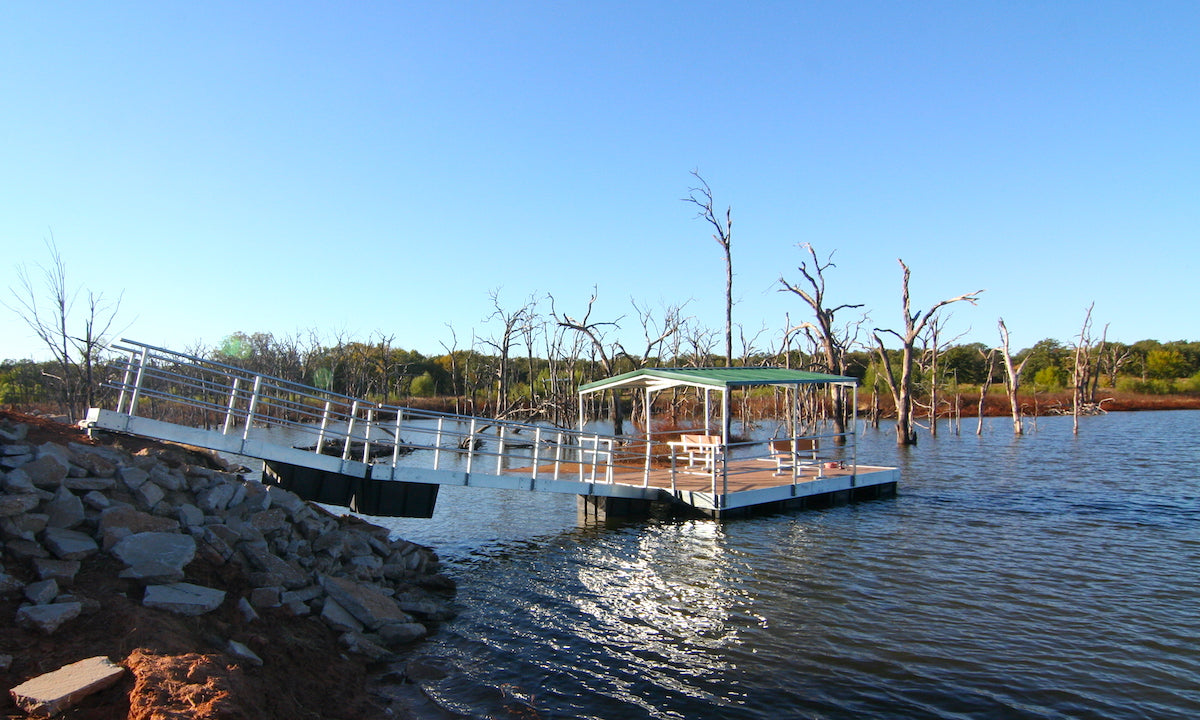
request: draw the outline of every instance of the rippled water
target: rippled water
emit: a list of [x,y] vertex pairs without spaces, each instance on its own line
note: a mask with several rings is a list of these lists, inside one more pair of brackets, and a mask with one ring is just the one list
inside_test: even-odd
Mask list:
[[856,505],[730,521],[642,521],[613,525],[580,525],[573,497],[444,487],[434,519],[392,521],[400,535],[436,546],[459,583],[460,615],[420,649],[459,671],[424,688],[444,709],[472,717],[614,718],[1177,718],[1200,714],[1200,411],[1113,414],[1084,420],[1081,436],[1072,437],[1069,418],[1041,419],[1034,433],[1015,439],[1007,420],[991,420],[979,438],[971,421],[961,435],[922,436],[919,448],[898,449],[889,427],[860,436],[860,460],[902,467],[899,497]]

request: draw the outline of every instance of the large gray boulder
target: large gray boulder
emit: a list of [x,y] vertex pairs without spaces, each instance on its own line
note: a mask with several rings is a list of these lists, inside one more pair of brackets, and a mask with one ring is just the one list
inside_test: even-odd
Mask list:
[[83,660],[64,666],[58,670],[35,677],[11,689],[10,693],[15,703],[25,712],[37,717],[50,717],[61,713],[93,694],[97,693],[117,683],[124,673],[124,669],[101,656]]
[[322,585],[330,597],[370,631],[389,623],[410,623],[413,619],[401,610],[392,598],[378,591],[345,578],[327,576],[322,576]]
[[214,610],[224,601],[226,593],[221,590],[197,585],[190,583],[181,582],[177,583],[147,586],[143,600],[143,605],[189,616],[201,615]]
[[129,566],[120,576],[150,582],[170,582],[182,580],[184,576],[183,568],[195,558],[196,542],[192,536],[177,533],[157,532],[144,532],[131,535],[118,542],[112,549],[112,554]]

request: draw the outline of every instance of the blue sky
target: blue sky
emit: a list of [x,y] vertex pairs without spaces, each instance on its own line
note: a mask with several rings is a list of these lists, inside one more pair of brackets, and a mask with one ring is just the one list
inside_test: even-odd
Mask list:
[[[899,257],[911,267],[914,309],[983,288],[979,306],[955,305],[946,331],[968,341],[997,342],[996,320],[1003,316],[1018,348],[1048,337],[1071,341],[1093,301],[1096,332],[1107,323],[1110,340],[1198,339],[1200,201],[1200,2],[815,2],[77,3],[9,2],[0,8],[0,244],[0,284],[15,287],[18,267],[45,263],[52,233],[73,284],[123,299],[118,323],[131,338],[175,348],[215,344],[233,331],[393,337],[393,344],[436,355],[456,332],[459,347],[492,333],[490,291],[509,309],[552,294],[560,310],[579,315],[597,286],[596,319],[623,319],[624,337],[641,336],[630,301],[656,308],[688,302],[685,312],[712,328],[723,327],[723,262],[720,248],[685,198],[698,168],[722,208],[732,205],[735,319],[765,347],[790,320],[808,319],[801,301],[777,290],[780,276],[796,281],[802,242],[836,256],[827,287],[832,303],[864,303],[870,328],[901,326]],[[0,358],[46,357],[18,316],[0,308]]]

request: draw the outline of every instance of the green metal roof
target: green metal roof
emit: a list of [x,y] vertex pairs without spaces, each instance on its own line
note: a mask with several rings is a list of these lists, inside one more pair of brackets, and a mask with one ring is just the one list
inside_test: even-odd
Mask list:
[[579,389],[580,393],[635,387],[647,387],[657,390],[680,386],[699,387],[724,390],[735,387],[770,385],[832,384],[857,384],[857,379],[850,377],[773,367],[721,367],[717,368],[648,368],[581,385]]

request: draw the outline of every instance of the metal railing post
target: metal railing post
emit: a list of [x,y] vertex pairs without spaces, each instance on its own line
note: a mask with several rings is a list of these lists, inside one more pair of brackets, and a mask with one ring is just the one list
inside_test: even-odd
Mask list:
[[375,407],[367,408],[366,419],[366,425],[364,435],[364,444],[362,458],[362,463],[368,463],[370,460],[370,454],[371,435],[374,423],[374,417]]
[[643,488],[648,487],[649,483],[649,476],[651,471],[652,457],[652,434],[650,431],[648,425],[647,429],[644,467]]
[[129,353],[129,358],[126,362],[122,380],[121,390],[119,396],[116,411],[120,414],[124,409],[126,396],[130,391],[130,383],[133,372],[134,361],[136,357],[136,353],[132,349]]
[[502,474],[503,468],[504,453],[506,452],[505,433],[505,426],[501,424],[498,428],[498,437],[497,460],[496,474],[498,475]]
[[139,397],[141,392],[145,369],[148,357],[148,348],[143,347],[141,354],[138,370],[136,374],[135,385],[131,397],[128,412],[129,416],[136,416]]
[[243,433],[243,440],[247,440],[256,410],[261,386],[262,376],[256,375],[250,402],[247,413],[245,427]]
[[562,459],[563,443],[563,431],[558,431],[556,438],[555,452],[554,457],[554,467],[553,478],[557,481],[560,477],[560,471]]
[[439,417],[438,419],[435,439],[433,469],[437,470],[440,469],[440,462],[441,448],[443,440],[443,431],[444,417]]
[[324,404],[323,412],[316,445],[316,454],[323,454],[323,450],[329,422],[331,407],[331,401],[327,400]]
[[531,464],[532,468],[531,475],[531,480],[536,480],[538,473],[538,467],[540,456],[541,437],[542,431],[541,426],[537,426],[535,430],[534,441]]
[[236,402],[239,390],[240,378],[235,377],[231,386],[230,397],[227,406],[226,418],[223,427],[223,434],[228,435],[232,429]]
[[359,401],[355,400],[352,404],[351,413],[348,423],[343,447],[342,460],[349,460],[352,447],[352,439],[355,428],[359,406]]
[[467,443],[467,461],[466,472],[469,477],[472,470],[473,464],[476,426],[477,420],[473,417],[470,422]]
[[401,427],[403,419],[403,410],[397,407],[395,426],[393,439],[394,443],[392,462],[393,468],[397,465],[400,457],[401,435]]

